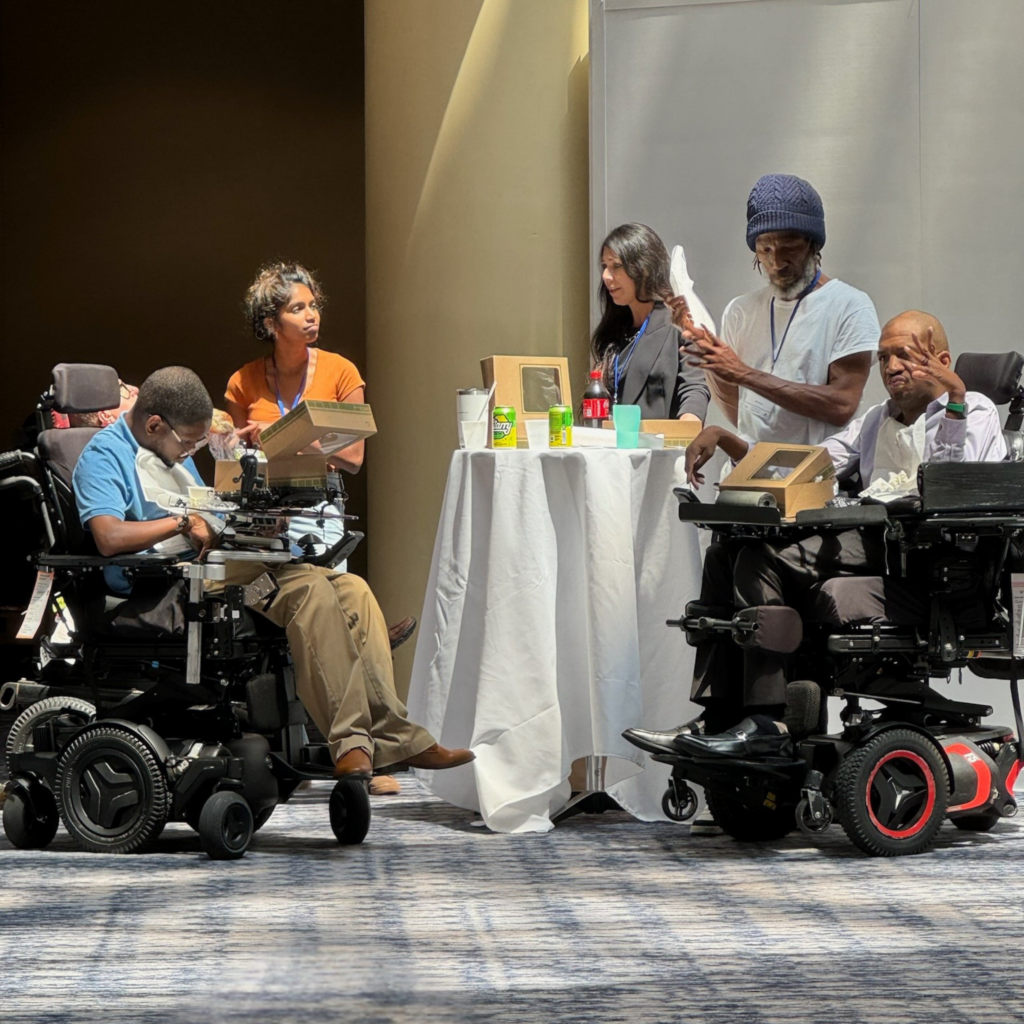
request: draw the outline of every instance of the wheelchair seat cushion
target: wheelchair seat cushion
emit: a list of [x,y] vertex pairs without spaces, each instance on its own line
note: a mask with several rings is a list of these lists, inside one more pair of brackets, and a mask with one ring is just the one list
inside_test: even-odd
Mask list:
[[925,597],[880,576],[848,576],[832,578],[816,585],[812,610],[813,620],[832,626],[865,625],[888,623],[894,625],[928,625],[928,604]]

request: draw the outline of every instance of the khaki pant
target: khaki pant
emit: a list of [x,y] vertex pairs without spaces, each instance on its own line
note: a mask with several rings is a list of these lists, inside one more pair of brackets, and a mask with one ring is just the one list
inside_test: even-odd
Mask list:
[[397,695],[394,684],[392,657],[385,619],[371,589],[361,577],[303,564],[272,566],[250,562],[228,562],[226,581],[212,586],[246,585],[266,571],[272,575],[280,588],[266,609],[261,604],[252,609],[285,629],[294,665],[297,694],[316,725],[327,739],[335,762],[350,749],[362,747],[370,751],[375,769],[394,764],[421,752],[436,742],[428,731],[408,720],[406,708]]

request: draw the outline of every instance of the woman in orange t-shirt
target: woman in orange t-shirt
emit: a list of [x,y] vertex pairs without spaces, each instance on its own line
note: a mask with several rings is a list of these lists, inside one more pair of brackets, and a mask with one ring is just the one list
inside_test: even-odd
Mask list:
[[[303,399],[363,403],[366,386],[354,364],[338,354],[318,349],[322,292],[314,275],[300,264],[272,263],[262,268],[246,294],[245,307],[255,338],[272,343],[272,352],[248,363],[230,377],[225,394],[226,408],[240,436],[257,443],[262,429],[286,415]],[[363,463],[365,442],[360,440],[328,457],[328,467],[352,473],[358,472]],[[388,627],[392,650],[409,638],[416,626],[416,618],[407,617]],[[389,776],[377,776],[371,784],[371,795],[399,793],[399,783]],[[297,532],[305,532],[311,525],[304,519],[295,518],[293,524],[302,523]],[[324,534],[325,543],[335,538]]]
[[[262,429],[287,414],[303,399],[363,403],[365,384],[354,364],[338,354],[316,349],[320,327],[321,289],[314,275],[300,264],[277,263],[264,266],[247,292],[245,306],[256,339],[272,342],[272,352],[244,365],[230,378],[225,395],[226,408],[241,436],[256,442]],[[328,466],[351,473],[359,472],[364,458],[364,441],[360,440],[329,457]]]

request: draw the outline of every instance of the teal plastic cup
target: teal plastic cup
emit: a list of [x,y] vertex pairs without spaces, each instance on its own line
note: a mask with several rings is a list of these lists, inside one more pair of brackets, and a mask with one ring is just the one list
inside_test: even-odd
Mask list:
[[616,448],[634,449],[639,447],[639,437],[641,410],[638,405],[615,405],[612,410],[616,434]]

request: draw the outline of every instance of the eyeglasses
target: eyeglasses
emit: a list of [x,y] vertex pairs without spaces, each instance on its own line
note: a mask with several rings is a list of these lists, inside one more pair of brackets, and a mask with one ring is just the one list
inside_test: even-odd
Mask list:
[[181,448],[184,453],[189,455],[193,454],[209,443],[209,434],[204,434],[198,441],[192,442],[185,442],[179,435],[169,420],[162,415],[161,418],[167,426],[175,440]]

